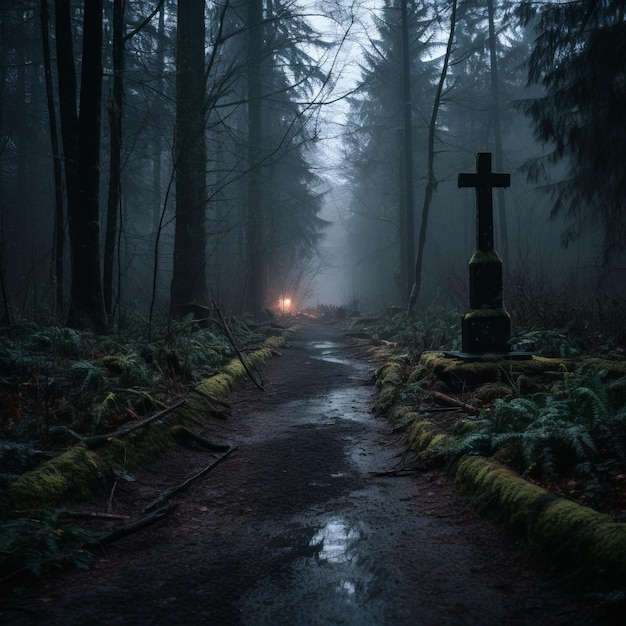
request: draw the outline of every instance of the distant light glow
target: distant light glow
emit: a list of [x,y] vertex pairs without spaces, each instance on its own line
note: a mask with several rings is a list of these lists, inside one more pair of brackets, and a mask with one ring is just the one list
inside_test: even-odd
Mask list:
[[292,302],[290,298],[288,297],[281,297],[279,300],[279,307],[283,313],[290,310],[291,308]]

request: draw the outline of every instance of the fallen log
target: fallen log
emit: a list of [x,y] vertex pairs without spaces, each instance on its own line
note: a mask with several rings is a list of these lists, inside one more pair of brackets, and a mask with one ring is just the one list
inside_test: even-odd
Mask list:
[[201,470],[186,479],[178,485],[165,491],[157,497],[154,501],[144,508],[143,513],[147,513],[154,510],[170,498],[188,487],[207,473],[212,469],[227,456],[237,448],[237,446],[231,446],[225,453],[218,458],[212,461]]

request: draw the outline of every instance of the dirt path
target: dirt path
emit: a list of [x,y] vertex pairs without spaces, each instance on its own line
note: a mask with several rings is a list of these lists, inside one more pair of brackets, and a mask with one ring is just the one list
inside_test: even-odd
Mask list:
[[[388,434],[389,424],[369,412],[375,390],[365,384],[374,365],[359,360],[336,329],[319,324],[302,328],[282,356],[268,363],[264,373],[266,392],[244,384],[232,397],[233,414],[227,422],[216,422],[213,434],[237,442],[238,449],[180,497],[178,509],[163,522],[111,546],[92,570],[68,572],[0,601],[0,622],[16,624],[231,624],[270,625],[337,624],[354,625],[529,624],[599,624],[591,606],[565,593],[556,582],[536,571],[524,549],[487,521],[478,518],[459,502],[446,478],[435,472],[392,478],[371,474],[397,466],[402,457],[402,443]],[[165,461],[145,467],[138,482],[165,484],[174,477],[163,475]],[[171,466],[187,474],[197,461],[190,452]],[[127,500],[148,501],[152,494],[128,485]],[[123,502],[125,486],[121,484],[119,497]]]

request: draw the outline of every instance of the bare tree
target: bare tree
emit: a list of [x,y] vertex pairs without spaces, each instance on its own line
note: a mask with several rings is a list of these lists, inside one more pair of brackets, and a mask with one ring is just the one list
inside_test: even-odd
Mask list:
[[55,212],[53,238],[53,262],[52,269],[54,288],[54,302],[55,316],[62,316],[63,312],[64,277],[64,247],[65,241],[62,156],[60,150],[57,128],[56,109],[53,90],[52,71],[50,55],[49,32],[49,24],[50,18],[48,8],[48,0],[40,0],[40,12],[46,93],[54,174],[55,202]]
[[422,267],[429,213],[433,195],[437,185],[434,169],[434,159],[435,155],[434,144],[437,122],[443,88],[447,75],[454,38],[456,23],[457,0],[452,0],[452,11],[450,20],[450,30],[444,60],[435,95],[429,127],[428,142],[428,168],[424,199],[422,210],[417,254],[415,265],[414,279],[407,308],[407,316],[412,314],[418,300],[421,288]]

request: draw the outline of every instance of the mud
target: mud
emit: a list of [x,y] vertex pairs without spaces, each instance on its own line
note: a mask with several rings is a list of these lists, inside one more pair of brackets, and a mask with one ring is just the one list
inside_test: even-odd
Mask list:
[[[245,383],[233,394],[231,419],[212,423],[207,434],[234,441],[238,447],[203,479],[178,497],[178,510],[162,522],[109,547],[90,572],[69,571],[0,599],[0,622],[15,624],[249,624],[435,625],[448,624],[599,624],[603,621],[595,604],[571,593],[547,570],[538,568],[522,544],[491,523],[476,516],[441,472],[431,471],[392,477],[377,474],[412,462],[398,434],[392,434],[389,423],[370,412],[375,390],[368,383],[374,366],[346,344],[339,329],[315,323],[300,330],[282,356],[266,364],[264,393]],[[181,449],[175,458],[145,467],[136,485],[120,486],[119,506],[138,506],[173,479],[174,472],[189,473],[198,460]]]

